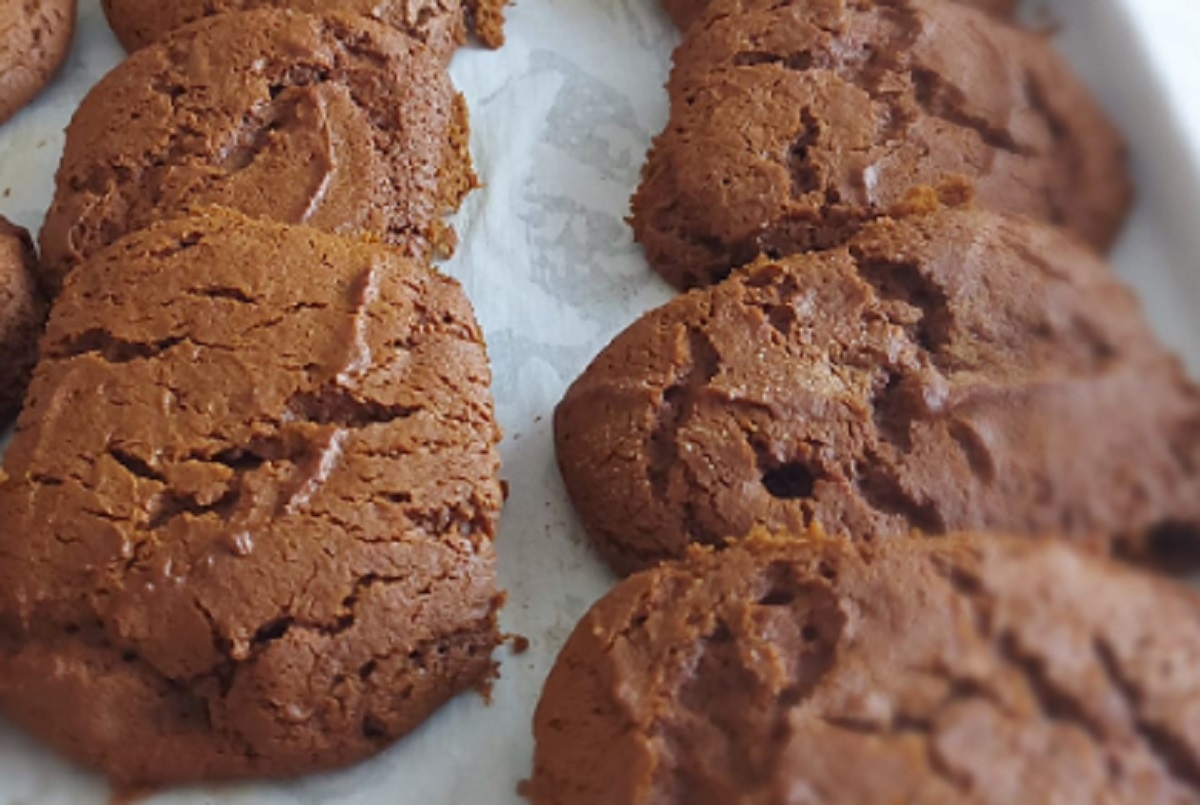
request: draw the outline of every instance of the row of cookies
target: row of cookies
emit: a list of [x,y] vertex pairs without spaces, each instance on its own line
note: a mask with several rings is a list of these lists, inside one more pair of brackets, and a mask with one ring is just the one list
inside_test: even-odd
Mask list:
[[[446,55],[381,22],[357,14],[271,8],[204,16],[137,50],[95,86],[71,121],[37,263],[28,240],[3,231],[4,262],[31,264],[51,310],[0,484],[0,708],[7,718],[124,788],[242,777],[302,774],[352,763],[380,751],[461,691],[487,688],[493,678],[499,605],[493,544],[502,497],[489,362],[480,329],[461,287],[427,263],[455,247],[447,217],[474,186],[465,104],[445,73]],[[147,26],[163,8],[111,3],[110,15],[132,14]],[[397,3],[431,26],[434,13]]]
[[538,805],[613,802],[1139,802],[1200,800],[1200,745],[1190,728],[1200,595],[1121,561],[1194,563],[1200,530],[1200,390],[1152,333],[1136,299],[1100,256],[1119,230],[1131,198],[1120,137],[1042,38],[946,0],[715,0],[666,5],[687,29],[670,79],[671,119],[648,159],[631,222],[652,266],[686,294],[641,318],[606,347],[568,391],[554,416],[557,453],[568,493],[599,553],[626,579],[579,623],[550,676],[535,718],[536,758],[528,795]]

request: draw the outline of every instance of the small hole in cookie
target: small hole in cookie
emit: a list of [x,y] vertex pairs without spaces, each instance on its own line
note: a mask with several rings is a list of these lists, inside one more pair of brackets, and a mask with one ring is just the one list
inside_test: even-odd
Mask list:
[[1164,566],[1174,569],[1190,569],[1200,566],[1200,530],[1193,524],[1180,521],[1165,521],[1151,528],[1147,534],[1145,544],[1151,560]]
[[783,589],[771,589],[759,602],[761,605],[771,607],[787,607],[795,601],[795,596],[791,591]]
[[137,662],[139,658],[136,652],[131,651],[127,651],[122,654],[121,658],[123,663],[130,664]]
[[794,576],[793,569],[787,562],[775,561],[767,568],[765,574],[766,588],[759,598],[759,604],[768,607],[787,607],[794,603],[797,597],[796,592],[797,586]]
[[374,673],[377,668],[377,660],[372,659],[360,667],[358,674],[361,680],[366,680]]
[[801,499],[811,497],[814,490],[816,479],[811,470],[802,463],[794,462],[780,466],[763,474],[762,483],[774,497],[782,499]]
[[822,561],[818,567],[818,572],[821,577],[829,581],[835,581],[838,575],[836,569],[831,566],[828,562]]
[[253,642],[257,644],[268,643],[279,639],[286,635],[292,624],[291,618],[281,618],[264,625],[258,629],[253,638]]
[[362,734],[367,740],[376,741],[384,740],[388,738],[387,726],[380,719],[373,715],[369,714],[363,718],[362,727]]
[[818,641],[820,637],[819,629],[811,624],[805,626],[802,630],[801,635],[804,641],[810,643],[814,643]]

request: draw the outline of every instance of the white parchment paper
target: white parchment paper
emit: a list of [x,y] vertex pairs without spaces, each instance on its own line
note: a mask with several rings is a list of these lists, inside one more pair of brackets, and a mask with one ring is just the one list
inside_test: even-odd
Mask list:
[[[551,412],[567,385],[610,338],[645,310],[671,298],[667,287],[650,272],[623,221],[647,146],[667,118],[663,84],[677,36],[653,0],[522,0],[510,14],[509,43],[501,52],[465,50],[456,58],[451,71],[471,106],[474,160],[486,186],[470,198],[456,222],[463,245],[446,271],[462,280],[487,334],[495,375],[495,396],[505,433],[503,473],[512,490],[498,540],[502,582],[510,594],[502,626],[533,641],[528,652],[516,658],[501,650],[502,676],[489,707],[476,694],[460,697],[414,734],[374,760],[347,771],[279,784],[232,786],[163,794],[151,800],[155,805],[243,804],[448,805],[519,802],[515,786],[530,772],[532,710],[555,654],[578,619],[613,580],[590,551],[566,501],[555,466],[551,433]],[[1200,272],[1192,256],[1200,253],[1195,165],[1141,41],[1129,34],[1135,0],[1061,0],[1050,4],[1065,25],[1064,47],[1132,137],[1142,198],[1116,259],[1121,270],[1138,287],[1161,334],[1200,367]],[[65,124],[87,89],[122,58],[95,0],[82,0],[79,36],[66,71],[37,104],[0,129],[0,213],[36,230],[49,203]],[[110,797],[102,781],[59,760],[25,737],[0,723],[0,805],[101,805]],[[1189,21],[1200,29],[1200,6]]]

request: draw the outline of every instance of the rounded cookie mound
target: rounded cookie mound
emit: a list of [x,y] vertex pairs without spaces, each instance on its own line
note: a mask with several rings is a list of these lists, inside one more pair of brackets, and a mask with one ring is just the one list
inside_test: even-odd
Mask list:
[[164,4],[161,0],[102,0],[104,11],[118,39],[127,50],[133,51],[159,40],[180,27],[212,15],[269,7],[283,8],[312,13],[340,11],[371,17],[422,42],[443,62],[448,62],[466,36],[461,0],[333,0],[182,0]]
[[684,37],[670,81],[671,117],[652,148],[633,202],[632,226],[652,266],[679,288],[710,284],[761,254],[776,256],[839,245],[868,220],[893,211],[916,186],[944,186],[972,192],[981,205],[1005,213],[1022,213],[1065,227],[1102,250],[1112,242],[1132,199],[1122,139],[1045,36],[999,23],[978,11],[941,0],[847,3],[813,0],[718,0]]
[[[661,0],[663,7],[680,30],[686,30],[693,22],[701,17],[710,4],[712,0]],[[1012,16],[1019,4],[1019,0],[954,0],[961,4],[978,8],[999,16]]]
[[47,305],[36,285],[36,258],[32,242],[27,232],[0,216],[0,428],[8,424],[20,408],[25,389],[36,360],[38,339],[45,321]]
[[58,71],[67,57],[73,36],[76,13],[76,0],[0,0],[0,125],[5,122],[37,96]]
[[69,125],[54,201],[40,236],[47,289],[54,293],[71,267],[121,236],[196,204],[220,204],[250,215],[342,233],[367,233],[418,256],[452,251],[454,237],[441,217],[454,210],[475,182],[467,149],[467,110],[440,63],[421,44],[377,22],[351,15],[316,16],[280,10],[261,10],[211,17],[137,52],[106,76],[86,97]]
[[867,539],[952,530],[997,530],[1022,534],[1056,532],[1133,551],[1195,546],[1200,538],[1200,392],[1188,382],[1177,359],[1156,342],[1133,295],[1099,258],[1055,229],[1029,221],[966,210],[871,223],[847,245],[832,251],[757,262],[713,287],[692,292],[642,317],[605,349],[569,390],[555,414],[558,458],[571,499],[597,546],[621,573],[682,555],[690,543],[720,544],[757,526],[795,531],[813,522]]
[[972,805],[1196,802],[1200,799],[1200,750],[1192,727],[1200,683],[1193,670],[1200,659],[1200,600],[1194,591],[1083,554],[1061,543],[961,537],[864,545],[812,535],[803,541],[756,538],[720,554],[703,552],[627,580],[593,608],[570,637],[549,677],[535,716],[536,761],[528,793],[534,805],[594,805],[630,802],[717,805],[725,803],[968,803]]
[[456,283],[389,249],[301,228],[215,213],[155,225],[122,240],[73,272],[53,311],[20,426],[4,460],[8,479],[0,489],[0,710],[69,757],[101,770],[121,786],[158,786],[196,780],[307,773],[358,761],[407,733],[455,694],[491,682],[498,606],[493,541],[501,499],[488,357],[470,306]]

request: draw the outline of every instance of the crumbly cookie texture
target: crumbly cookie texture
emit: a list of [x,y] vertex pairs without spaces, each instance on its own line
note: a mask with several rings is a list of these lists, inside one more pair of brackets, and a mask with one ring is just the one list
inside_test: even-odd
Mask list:
[[55,76],[67,58],[73,37],[76,17],[76,0],[0,0],[0,124],[4,123],[33,100]]
[[534,805],[833,802],[851,805],[896,802],[996,805],[1018,802],[1097,803],[1200,802],[1200,746],[1193,727],[1200,688],[1193,671],[1200,659],[1200,601],[1190,589],[1085,555],[1062,543],[986,538],[903,539],[874,544],[802,535],[781,541],[758,537],[721,553],[702,551],[624,582],[592,609],[570,638],[549,677],[535,717],[536,761],[527,792]]
[[360,761],[405,734],[458,692],[487,685],[494,674],[497,594],[493,542],[502,497],[487,355],[473,312],[457,283],[387,248],[216,210],[154,226],[119,241],[73,272],[54,308],[25,410],[4,462],[8,478],[0,487],[0,707],[5,715],[66,755],[104,772],[120,786],[154,786],[226,778],[303,774]]
[[48,306],[36,284],[36,256],[32,242],[27,231],[0,217],[0,428],[7,426],[19,411],[27,384],[37,357],[37,342],[45,321]]
[[841,249],[755,263],[716,286],[686,294],[641,318],[611,343],[570,388],[554,416],[558,459],[573,504],[600,551],[622,574],[683,555],[689,543],[721,544],[759,526],[785,531],[803,530],[812,522],[866,539],[966,530],[1058,535],[1139,555],[1195,551],[1200,534],[1200,391],[1187,379],[1179,361],[1155,339],[1134,296],[1093,253],[1055,229],[1030,221],[970,210],[873,222]]
[[713,283],[763,253],[774,257],[843,244],[864,222],[891,212],[917,186],[961,186],[982,206],[1002,212],[1028,215],[1064,227],[1100,250],[1106,250],[1120,230],[1132,197],[1122,138],[1047,39],[944,0],[891,2],[826,0],[719,0],[690,28],[677,52],[669,86],[671,114],[667,128],[655,141],[632,205],[632,227],[653,268],[680,289]]
[[45,287],[54,294],[71,268],[117,238],[196,204],[225,205],[255,217],[308,225],[343,234],[369,234],[418,257],[447,255],[454,249],[454,232],[443,220],[476,184],[469,156],[467,110],[439,61],[417,42],[380,23],[355,15],[312,15],[271,9],[212,16],[130,56],[87,95],[69,126],[54,201],[41,234]]
[[464,0],[469,27],[474,35],[486,46],[494,49],[503,46],[505,39],[504,27],[505,23],[505,9],[509,4],[509,0]]
[[102,0],[103,9],[118,39],[127,50],[133,51],[159,40],[177,29],[209,16],[261,8],[281,8],[310,13],[318,13],[339,11],[371,17],[423,43],[443,62],[448,62],[465,38],[464,12],[460,0],[323,0],[176,0],[166,3],[156,0]]

